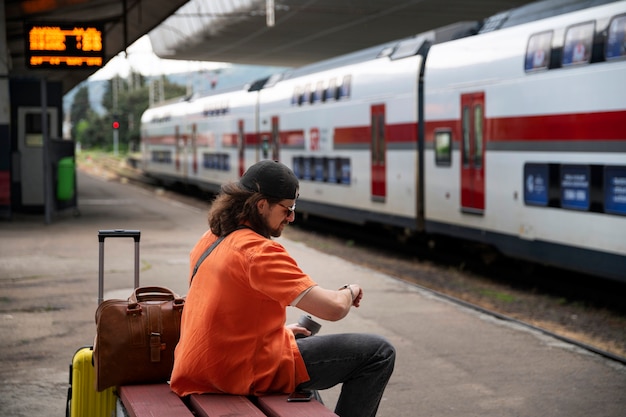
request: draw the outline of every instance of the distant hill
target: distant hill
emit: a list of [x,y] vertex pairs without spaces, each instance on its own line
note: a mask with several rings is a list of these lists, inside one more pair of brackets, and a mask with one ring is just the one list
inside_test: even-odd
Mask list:
[[[245,85],[267,76],[287,70],[287,68],[281,67],[254,66],[252,65],[233,65],[213,70],[208,70],[171,74],[166,74],[167,79],[172,83],[192,87],[194,92],[200,94],[206,94],[215,88],[228,88]],[[63,103],[64,113],[68,113],[75,95],[82,86],[87,85],[89,93],[89,99],[91,108],[97,113],[101,115],[105,113],[105,109],[102,105],[102,98],[107,88],[108,80],[97,80],[93,81],[85,80],[67,93],[63,99]],[[146,80],[156,78],[148,76]]]

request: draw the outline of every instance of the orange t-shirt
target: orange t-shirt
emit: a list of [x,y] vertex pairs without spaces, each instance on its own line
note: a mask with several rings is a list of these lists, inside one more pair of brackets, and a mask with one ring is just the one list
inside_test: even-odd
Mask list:
[[[317,284],[302,271],[281,244],[260,235],[249,229],[234,231],[223,240],[202,264],[191,284],[182,315],[180,340],[175,351],[175,361],[171,379],[171,389],[181,396],[197,393],[225,393],[241,395],[256,395],[273,392],[292,393],[298,384],[310,380],[292,332],[285,327],[286,308],[301,292]],[[203,235],[190,254],[191,270],[203,252],[217,239],[209,230]]]

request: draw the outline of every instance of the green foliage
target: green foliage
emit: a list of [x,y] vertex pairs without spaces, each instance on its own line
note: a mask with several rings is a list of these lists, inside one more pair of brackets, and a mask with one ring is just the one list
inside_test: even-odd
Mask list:
[[514,303],[518,299],[512,294],[494,290],[487,289],[483,289],[479,292],[485,296],[493,299],[508,303]]
[[72,130],[72,136],[75,141],[81,143],[82,148],[90,148],[106,146],[107,139],[103,127],[103,120],[95,113],[90,109],[88,109],[86,116],[73,123]]

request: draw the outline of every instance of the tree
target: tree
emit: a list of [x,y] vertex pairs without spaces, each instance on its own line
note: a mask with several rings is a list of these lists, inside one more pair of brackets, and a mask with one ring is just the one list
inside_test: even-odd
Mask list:
[[76,128],[81,121],[88,119],[88,115],[91,110],[89,99],[89,92],[87,84],[80,87],[73,99],[70,110],[70,121],[72,125],[71,131],[71,135],[76,141],[77,135]]

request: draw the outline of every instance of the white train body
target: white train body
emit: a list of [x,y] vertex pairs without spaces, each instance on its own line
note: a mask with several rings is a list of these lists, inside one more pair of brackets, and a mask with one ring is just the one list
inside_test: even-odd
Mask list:
[[[372,175],[370,127],[372,106],[385,105],[386,126],[388,130],[397,125],[409,126],[415,133],[417,120],[417,89],[416,80],[422,56],[415,56],[398,61],[379,59],[290,78],[260,92],[260,118],[262,125],[278,123],[280,130],[288,135],[288,139],[282,144],[278,159],[293,167],[302,179],[300,193],[302,200],[316,205],[310,209],[338,218],[365,221],[379,221],[382,217],[391,216],[401,219],[407,227],[415,228],[417,167],[415,161],[415,139],[403,147],[387,147],[386,177],[382,182],[386,183],[386,192],[378,198],[372,192]],[[301,104],[293,103],[294,92],[306,91],[308,86],[315,87],[319,83],[325,87],[335,79],[338,87],[349,85],[350,91],[345,91],[339,99],[309,102]],[[333,169],[342,172],[329,180],[329,173],[320,172],[320,168]],[[323,161],[335,161],[330,166]],[[304,161],[300,165],[293,161]]]
[[358,223],[374,222],[400,228],[407,232],[449,235],[489,244],[509,255],[618,280],[626,280],[626,1],[620,1],[451,40],[452,31],[468,29],[469,24],[446,28],[310,66],[260,82],[252,88],[217,93],[200,98],[148,109],[142,118],[143,168],[147,173],[167,181],[193,184],[215,192],[223,182],[238,180],[248,166],[261,159],[273,158],[289,165],[300,178],[298,211]]

